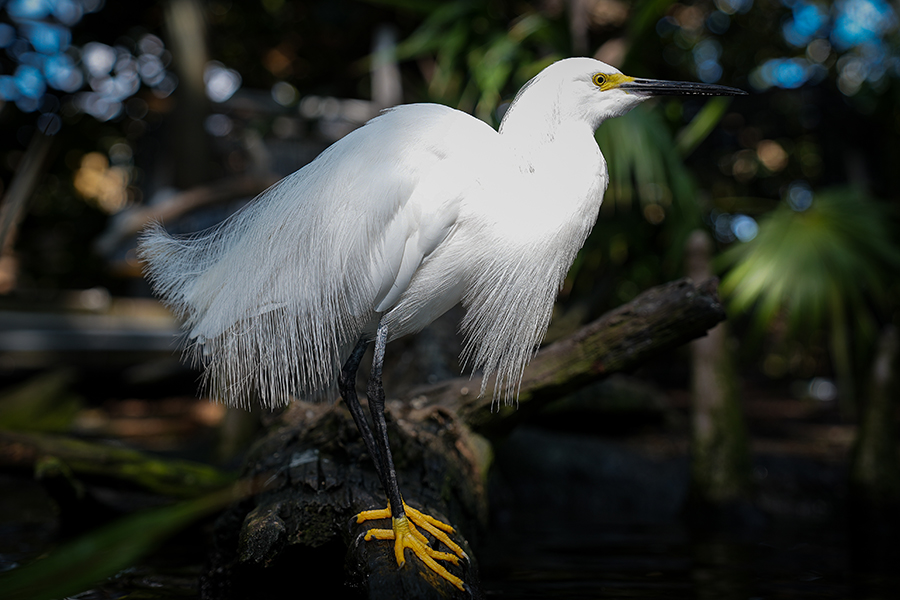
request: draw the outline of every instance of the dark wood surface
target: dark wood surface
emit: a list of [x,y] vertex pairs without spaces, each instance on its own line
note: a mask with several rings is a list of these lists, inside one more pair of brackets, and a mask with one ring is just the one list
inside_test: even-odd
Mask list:
[[[660,353],[702,335],[725,317],[713,279],[697,285],[687,279],[654,288],[538,353],[524,374],[517,411],[515,406],[492,407],[490,392],[479,397],[480,379],[464,377],[413,391],[407,398],[386,402],[387,420],[400,486],[406,502],[451,524],[458,530],[454,538],[470,556],[470,562],[447,568],[467,583],[467,593],[435,578],[408,552],[405,567],[397,568],[391,542],[361,540],[369,524],[357,525],[354,517],[360,511],[385,506],[384,492],[345,405],[295,402],[273,422],[249,455],[243,475],[257,483],[257,493],[229,510],[218,520],[210,566],[203,584],[204,598],[265,598],[267,585],[302,572],[334,575],[316,578],[315,585],[332,584],[331,594],[345,594],[354,588],[368,598],[469,598],[482,596],[472,545],[477,547],[479,534],[484,528],[487,510],[485,484],[492,453],[490,440],[510,430],[522,419],[553,400],[612,373],[631,370]],[[333,573],[336,564],[344,566],[343,573]]]

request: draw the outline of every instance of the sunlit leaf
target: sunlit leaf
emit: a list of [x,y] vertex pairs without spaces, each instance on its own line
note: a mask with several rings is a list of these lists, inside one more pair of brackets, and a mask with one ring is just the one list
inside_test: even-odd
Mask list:
[[855,353],[846,344],[864,349],[870,345],[876,330],[873,312],[883,305],[886,292],[900,270],[900,250],[892,241],[889,226],[891,217],[881,205],[854,188],[839,188],[817,194],[810,209],[798,213],[785,203],[760,221],[758,234],[753,240],[733,246],[721,257],[720,266],[729,267],[719,287],[732,313],[752,313],[758,327],[765,330],[775,319],[785,317],[791,335],[798,335],[825,328],[831,332],[833,358],[837,369],[849,378],[853,368],[848,362]]

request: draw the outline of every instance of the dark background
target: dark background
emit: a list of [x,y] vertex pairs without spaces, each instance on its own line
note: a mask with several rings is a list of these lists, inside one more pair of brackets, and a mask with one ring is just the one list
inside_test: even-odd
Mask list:
[[[889,597],[894,580],[862,575],[847,521],[851,457],[883,333],[897,324],[900,262],[896,220],[900,131],[898,17],[892,5],[876,0],[816,4],[795,0],[702,0],[691,3],[613,0],[449,2],[237,1],[104,2],[48,0],[42,2],[0,2],[0,184],[6,222],[0,276],[0,404],[0,428],[16,431],[46,431],[234,466],[239,452],[222,450],[227,411],[195,396],[197,374],[178,364],[172,340],[177,326],[151,296],[134,255],[136,236],[125,222],[185,191],[215,190],[200,209],[174,211],[164,222],[173,231],[187,232],[213,225],[273,181],[293,171],[376,111],[370,57],[378,32],[391,32],[402,102],[438,101],[473,113],[496,126],[506,104],[526,81],[552,60],[573,55],[596,56],[635,76],[720,83],[746,89],[750,95],[719,103],[677,98],[654,101],[602,128],[596,137],[610,164],[611,182],[599,221],[565,284],[547,340],[555,339],[654,285],[684,276],[684,245],[691,231],[705,230],[714,242],[714,270],[723,277],[722,294],[730,310],[730,341],[753,457],[752,531],[774,531],[761,523],[804,523],[821,536],[778,532],[782,562],[761,551],[772,539],[731,537],[724,550],[690,535],[678,525],[689,479],[689,356],[677,351],[624,380],[625,410],[602,405],[590,419],[545,419],[538,433],[528,428],[499,449],[497,524],[516,511],[532,515],[592,483],[615,491],[598,504],[612,522],[654,526],[665,558],[685,567],[647,567],[667,574],[662,594],[703,595],[699,569],[724,555],[725,567],[714,572],[729,594],[774,597]],[[648,581],[634,566],[650,552],[627,526],[626,542],[596,540],[580,573],[610,567],[611,547],[634,559],[619,582]],[[434,360],[398,358],[396,386],[457,375],[452,349],[444,343]],[[572,446],[573,456],[621,457],[621,462],[555,469],[522,458],[545,442]],[[49,524],[45,537],[4,548],[11,570],[62,538]],[[488,586],[522,595],[517,578],[486,553]],[[58,382],[40,403],[15,404],[16,394],[49,380]],[[89,67],[90,52],[112,51],[115,65],[96,75]],[[81,77],[60,85],[51,58]],[[9,532],[28,520],[10,511]],[[12,200],[17,180],[24,200],[18,209]],[[552,558],[535,572],[558,573]],[[162,71],[140,70],[152,58]],[[215,88],[223,73],[234,85]],[[783,588],[758,582],[789,580]]]

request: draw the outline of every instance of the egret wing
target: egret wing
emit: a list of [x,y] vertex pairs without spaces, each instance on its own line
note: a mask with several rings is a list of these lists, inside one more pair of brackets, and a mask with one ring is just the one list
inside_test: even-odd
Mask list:
[[268,407],[288,402],[292,395],[311,395],[329,386],[354,342],[401,296],[419,266],[452,229],[461,181],[450,187],[429,184],[447,163],[467,154],[469,146],[497,135],[489,126],[461,112],[435,105],[408,105],[388,111],[328,148],[316,160],[273,186],[242,210],[214,229],[186,238],[172,238],[159,226],[148,229],[139,248],[156,291],[185,322],[191,355],[206,368],[205,377],[211,393],[233,404],[246,404],[255,395]]

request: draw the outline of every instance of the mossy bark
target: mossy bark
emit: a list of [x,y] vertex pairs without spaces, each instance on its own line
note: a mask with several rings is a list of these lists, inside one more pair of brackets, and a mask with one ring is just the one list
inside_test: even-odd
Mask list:
[[[257,493],[228,509],[216,523],[210,566],[202,581],[202,597],[219,600],[273,597],[283,591],[286,579],[294,578],[298,585],[318,597],[347,596],[347,584],[370,598],[481,598],[475,559],[447,568],[465,581],[472,593],[462,592],[444,580],[438,580],[408,552],[404,568],[397,568],[391,541],[364,541],[365,532],[372,527],[390,527],[388,522],[356,524],[355,516],[361,511],[385,506],[384,492],[365,447],[346,406],[298,402],[293,403],[250,452],[243,476],[256,483]],[[482,456],[470,433],[455,417],[439,407],[422,407],[417,403],[388,401],[386,408],[391,445],[404,502],[455,526],[458,532],[450,537],[474,558],[467,539],[483,527],[486,513]]]
[[475,431],[489,437],[503,435],[528,416],[561,397],[614,373],[631,371],[662,352],[675,348],[700,336],[726,318],[718,298],[716,278],[698,283],[683,279],[646,290],[629,303],[610,311],[569,336],[542,349],[526,368],[516,405],[497,407],[492,401],[491,387],[483,397],[479,395],[482,383],[481,378],[457,379],[419,390],[418,394],[428,398],[430,402],[450,407]]
[[[251,451],[243,476],[261,484],[257,494],[226,511],[215,527],[215,547],[203,585],[203,598],[266,598],[266,589],[277,589],[279,577],[296,578],[298,569],[315,574],[317,586],[327,579],[337,585],[327,593],[339,594],[343,580],[366,590],[369,598],[479,597],[476,561],[449,569],[470,585],[471,596],[444,582],[429,583],[422,577],[428,573],[409,556],[404,567],[398,570],[390,542],[362,542],[367,525],[357,525],[354,516],[361,510],[384,507],[385,496],[361,439],[343,403],[332,406],[294,402]],[[617,372],[632,369],[656,354],[698,337],[725,317],[712,280],[699,285],[683,280],[654,288],[540,352],[529,365],[522,382],[519,406],[492,411],[491,394],[480,397],[481,379],[461,378],[413,391],[405,400],[387,400],[388,433],[405,502],[445,519],[458,530],[455,540],[472,556],[466,538],[474,541],[483,527],[487,506],[484,484],[493,453],[488,439],[511,429],[528,412],[533,412],[572,390]],[[329,571],[343,558],[346,569],[343,575]]]
[[129,485],[146,492],[174,498],[191,498],[203,495],[227,486],[235,480],[233,476],[208,465],[182,460],[166,460],[135,450],[56,435],[5,431],[0,431],[0,468],[34,468],[38,476],[50,477],[58,474],[74,480],[91,482],[100,481]]

